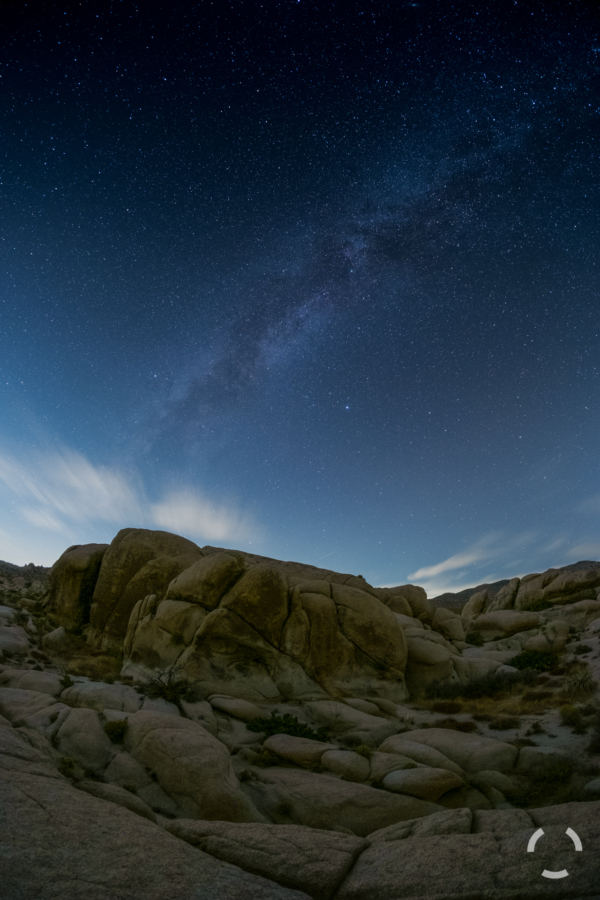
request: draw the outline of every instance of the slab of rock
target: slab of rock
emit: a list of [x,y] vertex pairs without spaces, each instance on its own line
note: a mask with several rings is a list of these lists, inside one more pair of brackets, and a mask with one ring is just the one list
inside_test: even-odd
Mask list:
[[472,630],[483,635],[485,641],[508,636],[537,627],[543,622],[539,614],[534,612],[520,612],[516,610],[497,610],[490,613],[485,613],[472,620]]
[[57,701],[49,694],[37,691],[2,687],[0,691],[0,713],[6,717],[15,727],[26,726],[41,731],[48,739],[52,739],[60,726],[70,711],[70,707]]
[[101,712],[106,708],[131,712],[139,710],[144,698],[134,688],[118,683],[110,684],[102,682],[88,682],[78,683],[62,691],[60,697],[61,701],[75,707],[84,707]]
[[369,758],[370,768],[370,772],[369,779],[375,782],[381,782],[388,773],[398,770],[411,769],[417,768],[419,764],[409,757],[394,753],[373,751]]
[[223,744],[201,726],[185,718],[150,712],[140,711],[130,715],[125,740],[125,749],[146,768],[156,773],[158,783],[170,795],[176,794],[192,798],[204,818],[231,821],[263,821],[262,817],[240,790],[227,749]]
[[464,782],[461,777],[444,769],[425,767],[419,767],[414,769],[396,770],[383,777],[383,785],[387,790],[412,796],[425,800],[435,801],[449,791],[463,786]]
[[369,761],[364,757],[352,751],[342,750],[328,750],[321,756],[320,763],[324,769],[340,777],[344,780],[354,782],[363,782],[369,779],[371,767]]
[[136,791],[154,783],[142,765],[136,760],[127,751],[119,751],[113,758],[104,772],[104,781],[109,784],[112,784],[130,791]]
[[0,605],[0,625],[10,624],[16,621],[17,611],[11,607]]
[[56,697],[62,692],[63,688],[60,683],[61,679],[60,676],[54,673],[27,669],[10,669],[6,668],[0,675],[0,686],[15,688],[49,694]]
[[497,809],[493,810],[477,810],[473,812],[473,818],[472,833],[492,832],[496,834],[509,834],[522,832],[533,827],[533,822],[527,811],[522,809]]
[[537,774],[543,775],[544,771],[550,766],[560,765],[562,763],[568,764],[572,757],[567,751],[552,747],[524,747],[520,750],[516,764],[516,770],[517,774],[535,778]]
[[281,824],[290,823],[328,830],[343,829],[363,837],[376,830],[401,821],[427,815],[441,810],[440,805],[404,795],[394,794],[365,785],[344,781],[325,774],[320,774],[289,768],[254,769],[254,779],[242,783],[242,789],[262,812],[273,821]]
[[246,700],[236,698],[214,697],[209,701],[212,707],[244,721],[251,721],[256,718],[262,718],[264,714],[260,707]]
[[356,742],[375,746],[398,729],[397,724],[379,716],[373,716],[336,701],[316,701],[306,703],[306,707],[318,725],[330,728],[334,733],[354,738]]
[[245,563],[242,556],[234,553],[226,552],[220,552],[198,560],[186,569],[169,584],[167,599],[182,601],[198,604],[208,610],[216,608],[224,595],[245,570]]
[[145,712],[153,712],[180,717],[181,714],[176,704],[159,697],[160,698],[152,698],[147,696],[143,698],[140,708],[139,709]]
[[442,728],[431,728],[412,731],[407,733],[411,741],[432,747],[453,761],[468,773],[474,773],[485,770],[504,772],[512,768],[515,763],[518,753],[517,748],[510,744],[492,739]]
[[338,749],[334,744],[285,734],[277,734],[269,737],[264,741],[263,748],[298,765],[305,766],[317,765],[326,751],[332,751]]
[[217,721],[213,712],[211,705],[208,701],[202,701],[192,702],[181,700],[180,702],[182,711],[185,716],[203,726],[210,733],[216,736],[218,730]]
[[70,710],[57,732],[55,739],[56,746],[64,755],[73,759],[86,769],[96,774],[100,774],[108,765],[115,755],[117,750],[104,731],[98,713],[94,710],[87,708],[76,708]]
[[262,876],[285,887],[305,891],[315,900],[330,900],[357,857],[367,844],[363,839],[348,835],[293,825],[248,824],[200,821],[176,820],[165,825],[167,831],[216,858],[235,865],[247,872]]
[[[475,834],[452,834],[392,841],[377,841],[361,854],[336,895],[336,900],[396,900],[403,897],[412,900],[464,900],[474,898],[491,900],[541,900],[552,894],[556,897],[589,898],[595,900],[600,872],[600,854],[573,853],[573,846],[561,826],[545,829],[546,835],[536,844],[535,853],[527,853],[527,843],[532,834],[532,827],[515,834],[497,834],[490,832]],[[554,870],[562,868],[566,862],[569,874],[567,894],[564,886],[557,892],[541,874],[544,869]],[[596,843],[600,834],[593,831]],[[589,846],[594,844],[589,833]]]
[[82,790],[91,795],[128,809],[137,814],[153,822],[156,822],[156,816],[150,807],[142,800],[129,791],[113,784],[106,784],[101,782],[83,779],[76,783],[77,789]]
[[459,765],[434,747],[430,747],[425,744],[412,739],[412,734],[421,734],[422,730],[402,733],[402,735],[395,735],[385,740],[378,749],[380,752],[399,755],[413,760],[417,763],[426,766],[445,769],[462,777],[465,773]]
[[438,835],[455,834],[467,834],[471,833],[473,813],[470,809],[458,809],[454,810],[446,810],[421,818],[405,821],[374,832],[366,837],[368,843],[379,841],[392,841],[401,840],[412,837],[430,837]]
[[95,900],[162,900],[166,897],[201,900],[311,900],[306,893],[290,890],[213,858],[131,811],[92,796],[75,788],[17,734],[8,721],[0,718],[0,869],[2,873],[2,897],[8,900]]
[[45,611],[51,615],[52,619],[69,630],[73,630],[88,623],[93,594],[104,554],[108,548],[108,544],[88,544],[69,547],[54,564],[50,571],[48,587],[49,595]]
[[3,655],[7,657],[17,654],[25,652],[29,649],[30,644],[28,635],[24,628],[18,625],[10,626],[0,626],[0,656]]

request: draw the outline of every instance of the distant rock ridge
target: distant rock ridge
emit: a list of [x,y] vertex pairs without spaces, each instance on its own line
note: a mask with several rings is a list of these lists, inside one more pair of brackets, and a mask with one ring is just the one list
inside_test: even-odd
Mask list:
[[[468,588],[456,593],[450,592],[446,592],[440,595],[430,598],[432,605],[453,609],[460,609],[473,595],[482,591],[487,590],[489,600],[493,599],[504,586],[508,584],[510,579],[504,579],[491,583],[483,583],[473,587]],[[582,561],[559,568],[547,570],[561,572],[574,571],[588,569],[600,568],[600,561]]]

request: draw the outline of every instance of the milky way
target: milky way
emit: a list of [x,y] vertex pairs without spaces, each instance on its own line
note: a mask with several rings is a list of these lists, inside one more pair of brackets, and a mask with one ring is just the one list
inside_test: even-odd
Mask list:
[[[600,556],[600,487],[598,483],[598,312],[599,20],[592,5],[415,3],[226,3],[176,11],[138,10],[133,3],[8,12],[2,65],[4,157],[1,378],[4,519],[0,519],[0,558],[48,563],[70,543],[109,539],[129,523],[180,531],[195,540],[312,562],[326,557],[333,569],[359,572],[376,584],[400,583],[423,569],[430,593]],[[72,512],[85,495],[91,498],[83,513]]]

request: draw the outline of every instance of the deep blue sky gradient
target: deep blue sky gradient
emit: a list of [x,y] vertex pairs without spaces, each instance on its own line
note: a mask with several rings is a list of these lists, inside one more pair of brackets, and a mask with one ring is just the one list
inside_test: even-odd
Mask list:
[[359,573],[375,584],[422,583],[431,594],[600,556],[599,405],[600,17],[591,3],[250,2],[146,5],[114,2],[18,5],[6,14],[0,72],[2,171],[0,298],[0,558],[50,565],[69,544],[110,540],[120,527],[139,525],[177,531],[194,540]]

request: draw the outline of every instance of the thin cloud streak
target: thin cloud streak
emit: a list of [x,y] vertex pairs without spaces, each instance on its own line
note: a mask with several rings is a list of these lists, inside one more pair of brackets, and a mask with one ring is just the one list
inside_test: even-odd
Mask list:
[[[123,527],[142,527],[166,529],[204,542],[256,542],[261,536],[260,530],[250,515],[232,504],[217,503],[184,486],[174,489],[153,503],[146,499],[142,489],[134,487],[135,475],[129,477],[114,468],[94,465],[81,454],[66,449],[61,452],[37,456],[26,462],[18,462],[7,454],[0,454],[0,486],[4,495],[0,507],[5,513],[5,519],[0,515],[0,538],[4,548],[0,552],[7,555],[17,547],[22,551],[24,539],[23,526],[32,526],[38,532],[50,533],[69,544],[75,539],[84,542],[97,539],[98,528],[103,535],[109,522],[115,530]],[[15,534],[15,526],[20,521],[20,534]],[[29,543],[38,543],[34,532]],[[13,536],[1,527],[10,526]]]

